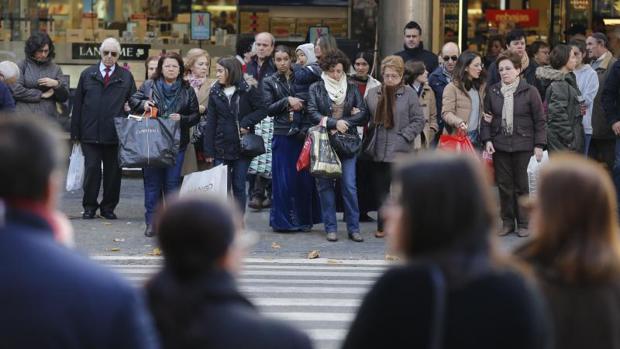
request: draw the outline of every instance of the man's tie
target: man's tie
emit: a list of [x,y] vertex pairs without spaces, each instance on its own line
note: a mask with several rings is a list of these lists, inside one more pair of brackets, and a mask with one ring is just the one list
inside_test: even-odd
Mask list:
[[105,70],[105,75],[103,80],[104,84],[104,87],[106,87],[110,81],[110,70],[112,70],[108,67],[106,67]]

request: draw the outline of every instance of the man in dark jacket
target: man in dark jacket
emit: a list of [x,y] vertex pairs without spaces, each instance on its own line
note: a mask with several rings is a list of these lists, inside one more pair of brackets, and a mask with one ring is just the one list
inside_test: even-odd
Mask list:
[[611,67],[606,81],[605,82],[601,98],[602,103],[605,113],[608,126],[611,128],[615,136],[614,163],[612,171],[615,186],[619,201],[620,203],[620,61],[616,61]]
[[[518,56],[522,58],[522,63],[523,69],[521,75],[529,84],[536,87],[544,101],[544,93],[540,83],[536,76],[536,69],[539,67],[534,60],[530,60],[526,51],[526,37],[525,32],[521,29],[512,29],[506,36],[506,49],[517,54]],[[497,65],[494,61],[487,69],[487,86],[491,86],[501,81]]]
[[[267,32],[263,32],[256,35],[254,44],[256,52],[256,56],[247,64],[246,73],[250,75],[258,81],[258,89],[262,89],[262,83],[265,78],[274,74],[277,70],[273,60],[273,53],[275,45],[275,39],[273,35]],[[271,179],[258,175],[249,175],[250,189],[250,201],[247,205],[254,209],[266,208],[271,206]],[[269,138],[268,143],[272,142]]]
[[404,28],[404,49],[394,54],[401,57],[405,63],[411,60],[416,61],[423,61],[428,71],[433,73],[438,65],[438,57],[430,51],[424,49],[422,41],[421,42],[422,29],[418,23],[414,21],[410,21]]
[[[452,81],[452,77],[460,51],[458,45],[452,42],[448,42],[442,47],[441,54],[443,64],[430,73],[428,80],[428,83],[432,89],[435,95],[437,115],[441,117],[443,92],[446,86]],[[436,135],[436,140],[434,140],[435,145],[439,137],[443,133],[444,123],[443,118],[437,117],[438,121],[439,129]]]
[[[114,38],[105,39],[100,47],[101,58],[100,62],[84,70],[81,74],[74,97],[71,127],[71,139],[81,143],[85,159],[84,193],[82,205],[84,209],[83,219],[93,219],[99,207],[101,216],[107,219],[116,219],[114,211],[119,201],[121,181],[121,169],[118,162],[118,139],[114,124],[114,118],[127,115],[124,109],[125,104],[136,91],[136,87],[132,74],[127,70],[116,65],[121,51],[120,43]],[[98,197],[101,184],[101,166],[103,162],[103,200],[98,204]]]
[[4,165],[0,167],[0,239],[0,294],[2,308],[0,315],[0,336],[3,348],[63,348],[67,349],[102,348],[158,348],[152,322],[135,290],[116,276],[63,246],[70,235],[70,222],[55,208],[61,186],[64,148],[55,124],[40,118],[34,120],[26,114],[16,118],[0,119],[0,155]]

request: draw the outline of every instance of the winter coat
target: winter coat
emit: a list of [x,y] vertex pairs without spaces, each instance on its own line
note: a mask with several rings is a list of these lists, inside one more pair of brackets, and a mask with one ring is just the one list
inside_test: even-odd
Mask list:
[[277,70],[272,57],[267,58],[260,67],[258,64],[258,58],[254,57],[247,65],[245,73],[251,76],[257,81],[259,85],[262,84],[263,79],[269,76],[274,74]]
[[0,232],[0,278],[5,281],[0,284],[0,298],[3,302],[0,318],[0,336],[3,348],[59,348],[70,349],[99,348],[152,349],[159,348],[153,322],[136,290],[108,269],[94,263],[78,253],[60,245],[54,238],[53,229],[45,219],[29,211],[7,207],[3,211]]
[[15,111],[15,102],[10,89],[5,82],[1,81],[0,82],[0,111],[7,112],[11,112]]
[[295,75],[291,74],[289,81],[283,74],[276,73],[264,79],[262,86],[262,93],[267,109],[267,115],[274,117],[274,126],[273,135],[287,135],[291,125],[288,97],[296,97],[295,85]]
[[437,113],[435,97],[433,91],[428,84],[424,84],[421,95],[419,97],[420,106],[423,111],[425,121],[423,131],[414,139],[414,148],[416,150],[429,148],[433,140],[439,129],[437,118]]
[[[446,86],[443,92],[442,111],[442,119],[445,121],[446,125],[455,130],[461,122],[469,123],[469,119],[472,108],[472,102],[468,93],[464,92],[460,89],[452,82]],[[483,120],[483,104],[485,93],[484,84],[479,90],[478,94],[480,99],[479,106],[480,106],[479,115],[479,120]]]
[[545,91],[545,96],[544,101],[547,107],[547,143],[549,151],[558,151],[567,150],[582,153],[585,145],[581,111],[578,98],[581,94],[577,86],[575,75],[572,73],[565,74],[558,70],[554,69],[548,66],[538,68],[536,75],[541,81],[541,85]]
[[[436,109],[438,116],[442,115],[442,111],[443,93],[445,88],[451,81],[446,74],[443,67],[441,65],[430,74],[428,78],[428,84],[432,89],[435,95]],[[438,123],[443,124],[443,119],[439,117]]]
[[604,85],[604,89],[601,98],[602,104],[605,112],[607,124],[611,128],[614,123],[620,121],[620,60],[617,60],[611,67]]
[[[181,137],[180,138],[180,145],[182,149],[189,143],[189,128],[199,123],[199,104],[194,89],[184,82],[178,87],[181,89],[177,101],[175,111],[168,111],[168,114],[177,113],[181,115],[180,126]],[[164,93],[157,84],[153,80],[149,79],[143,83],[139,90],[132,96],[129,103],[134,113],[140,115],[144,113],[144,103],[152,99],[156,107],[162,105]],[[168,117],[162,115],[159,117]]]
[[[612,67],[616,61],[616,58],[609,52],[607,56],[595,70],[598,76],[599,86],[596,96],[593,103],[592,120],[592,139],[615,139],[615,135],[612,130],[607,120],[603,100],[603,93]],[[612,102],[615,102],[620,96],[620,94],[616,93]]]
[[374,162],[393,162],[396,158],[397,153],[410,153],[413,149],[413,142],[422,132],[425,124],[424,113],[420,105],[418,96],[414,90],[409,86],[403,85],[396,92],[394,115],[394,124],[392,128],[387,129],[382,126],[378,126],[373,123],[377,110],[379,99],[382,93],[382,87],[375,87],[370,91],[366,100],[371,119],[369,126],[369,134],[376,131],[376,139],[373,157]]
[[[539,67],[537,63],[533,59],[529,59],[529,64],[527,68],[521,72],[520,76],[526,80],[529,84],[537,88],[542,99],[544,100],[544,89],[540,81],[537,77],[536,71]],[[498,69],[497,62],[493,62],[488,68],[487,73],[487,86],[490,86],[500,82],[501,80]]]
[[257,82],[253,79],[246,77],[235,85],[236,89],[230,100],[224,93],[224,86],[218,83],[211,88],[207,110],[207,122],[202,132],[204,136],[204,157],[227,160],[235,160],[241,157],[239,128],[245,128],[254,133],[254,126],[267,116],[267,109]]
[[[344,120],[349,123],[348,132],[352,134],[358,134],[356,127],[365,125],[368,121],[368,111],[363,99],[356,86],[351,83],[347,83],[347,89],[344,103],[343,114],[341,119],[332,118],[332,102],[325,87],[325,83],[321,80],[310,85],[309,98],[307,112],[314,125],[318,125],[323,117],[327,117],[326,128],[329,130],[335,130],[337,121]],[[355,114],[351,114],[351,110],[355,107],[361,110]]]
[[484,109],[493,116],[492,121],[489,123],[483,120],[481,124],[480,137],[484,145],[488,141],[492,142],[496,150],[504,152],[532,152],[535,146],[543,148],[546,144],[546,122],[544,117],[543,106],[537,89],[525,80],[521,79],[513,96],[513,135],[502,134],[502,112],[504,104],[504,97],[501,91],[501,82],[491,86],[487,92],[484,103]]
[[[176,278],[165,269],[147,285],[147,294],[152,312],[161,335],[162,347],[167,348],[177,348],[181,349],[198,348],[221,349],[286,349],[290,348],[301,349],[311,349],[312,345],[307,335],[289,325],[277,320],[264,317],[244,295],[239,292],[232,276],[224,271],[216,270],[180,285],[176,282]],[[178,309],[183,306],[167,306],[172,302],[193,304],[183,316],[188,321],[182,326],[168,316],[169,308]],[[175,297],[169,296],[175,292],[180,293]],[[177,290],[187,290],[185,295]],[[187,296],[196,298],[187,301]]]
[[[40,63],[30,58],[27,58],[17,63],[21,73],[15,84],[10,86],[16,103],[16,111],[25,115],[39,114],[47,116],[55,120],[59,117],[56,102],[63,103],[67,101],[69,97],[69,88],[66,81],[62,76],[62,69],[53,62],[49,60],[44,63]],[[41,94],[48,90],[48,87],[39,87],[38,80],[42,78],[50,78],[59,81],[60,84],[54,88],[54,94],[49,98],[42,98]]]
[[423,44],[424,43],[420,43],[418,47],[411,49],[403,45],[403,50],[395,53],[394,55],[400,56],[406,64],[409,61],[420,61],[424,63],[427,71],[432,72],[438,67],[439,63],[438,56],[429,51],[424,49]]
[[597,75],[590,65],[586,64],[574,71],[576,78],[577,85],[585,101],[586,111],[586,115],[583,116],[583,122],[584,132],[587,134],[592,135],[593,131],[592,126],[592,120],[593,104],[599,88],[599,83]]
[[122,117],[127,115],[124,109],[124,105],[136,91],[136,85],[132,74],[127,70],[116,65],[107,86],[104,86],[103,77],[100,71],[100,65],[97,63],[85,69],[81,74],[75,91],[71,121],[71,138],[86,143],[109,144],[119,144],[114,124],[114,117]]

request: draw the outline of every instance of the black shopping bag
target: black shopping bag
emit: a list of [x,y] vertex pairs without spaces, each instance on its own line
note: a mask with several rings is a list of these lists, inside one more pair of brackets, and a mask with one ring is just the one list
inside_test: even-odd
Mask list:
[[139,168],[148,167],[169,167],[175,164],[177,155],[180,147],[180,129],[179,122],[168,119],[131,116],[127,118],[114,118],[115,126],[119,141],[119,163],[121,167],[135,167]]

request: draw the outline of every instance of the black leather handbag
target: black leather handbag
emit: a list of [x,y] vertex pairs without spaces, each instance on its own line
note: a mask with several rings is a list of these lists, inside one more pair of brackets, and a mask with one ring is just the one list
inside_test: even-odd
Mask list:
[[355,129],[355,133],[345,133],[337,132],[329,136],[331,146],[340,158],[351,158],[355,156],[360,153],[361,147],[361,140]]
[[252,158],[266,153],[266,150],[263,138],[253,133],[247,133],[242,135],[240,131],[239,121],[238,117],[239,105],[239,97],[237,97],[236,104],[237,108],[236,119],[237,127],[240,140],[240,152],[242,156]]

